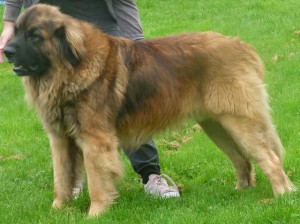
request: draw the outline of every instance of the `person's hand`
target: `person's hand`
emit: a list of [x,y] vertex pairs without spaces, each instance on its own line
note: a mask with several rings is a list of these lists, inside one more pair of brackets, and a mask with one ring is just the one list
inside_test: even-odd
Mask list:
[[6,21],[4,21],[4,27],[0,37],[0,64],[4,62],[5,61],[4,50],[4,49],[7,44],[12,38],[14,34],[14,22]]

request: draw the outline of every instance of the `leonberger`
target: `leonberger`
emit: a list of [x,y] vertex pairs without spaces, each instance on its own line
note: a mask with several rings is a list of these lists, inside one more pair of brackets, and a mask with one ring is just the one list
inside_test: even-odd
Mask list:
[[270,116],[267,95],[262,79],[264,72],[263,63],[252,47],[236,38],[228,37],[212,32],[184,34],[135,42],[129,39],[113,37],[105,34],[93,25],[73,18],[61,13],[58,8],[40,4],[30,8],[20,15],[15,25],[15,36],[5,49],[6,58],[14,64],[14,72],[22,78],[26,91],[26,100],[36,108],[50,140],[54,170],[54,198],[53,207],[58,208],[72,197],[72,188],[83,179],[83,164],[86,170],[91,203],[89,211],[89,216],[96,216],[103,212],[116,196],[115,182],[122,173],[122,168],[118,153],[118,147],[135,149],[156,133],[176,124],[186,118],[193,118],[198,122],[209,137],[230,159],[237,173],[237,181],[236,188],[241,189],[255,184],[254,172],[250,159],[255,160],[270,181],[275,195],[291,192],[295,190],[284,171],[281,162],[283,148]]

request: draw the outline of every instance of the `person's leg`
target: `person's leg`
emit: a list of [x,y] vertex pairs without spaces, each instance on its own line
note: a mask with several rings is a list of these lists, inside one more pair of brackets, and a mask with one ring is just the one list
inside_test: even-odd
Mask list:
[[[136,150],[123,150],[129,159],[133,168],[135,172],[141,175],[144,186],[145,192],[146,192],[152,195],[161,197],[165,198],[172,197],[179,197],[180,195],[175,183],[166,175],[161,175],[160,170],[159,160],[159,156],[157,148],[152,140],[149,140],[138,149]],[[169,186],[165,178],[169,180],[172,185],[173,186]]]
[[151,174],[155,174],[160,175],[159,155],[156,147],[153,141],[149,140],[144,144],[137,150],[134,151],[130,150],[124,150],[125,153],[129,159],[133,168],[135,172],[141,175],[143,184],[147,183]]

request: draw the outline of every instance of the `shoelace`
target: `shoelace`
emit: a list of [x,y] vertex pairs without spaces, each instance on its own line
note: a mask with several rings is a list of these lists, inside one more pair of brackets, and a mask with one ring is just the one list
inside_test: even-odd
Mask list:
[[158,185],[165,186],[165,184],[163,180],[163,178],[167,179],[171,184],[172,186],[170,187],[172,187],[178,191],[179,191],[177,186],[175,182],[167,175],[165,174],[160,174],[162,175],[158,175],[158,176],[154,178],[157,179],[158,183]]

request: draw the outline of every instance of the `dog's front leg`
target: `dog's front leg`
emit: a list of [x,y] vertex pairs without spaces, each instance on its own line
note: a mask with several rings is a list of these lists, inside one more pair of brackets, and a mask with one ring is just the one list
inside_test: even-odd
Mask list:
[[72,159],[70,155],[70,144],[69,140],[66,136],[55,133],[48,133],[51,148],[53,164],[54,172],[54,200],[52,206],[55,208],[59,208],[67,201],[72,197],[73,178],[72,173]]
[[88,186],[91,203],[89,211],[89,216],[97,216],[105,210],[109,204],[111,204],[117,195],[117,192],[115,186],[115,182],[122,174],[122,168],[117,148],[117,141],[115,136],[105,133],[99,133],[92,136],[86,135],[79,139],[77,143],[81,148],[83,152],[84,160],[87,176],[88,182]]

